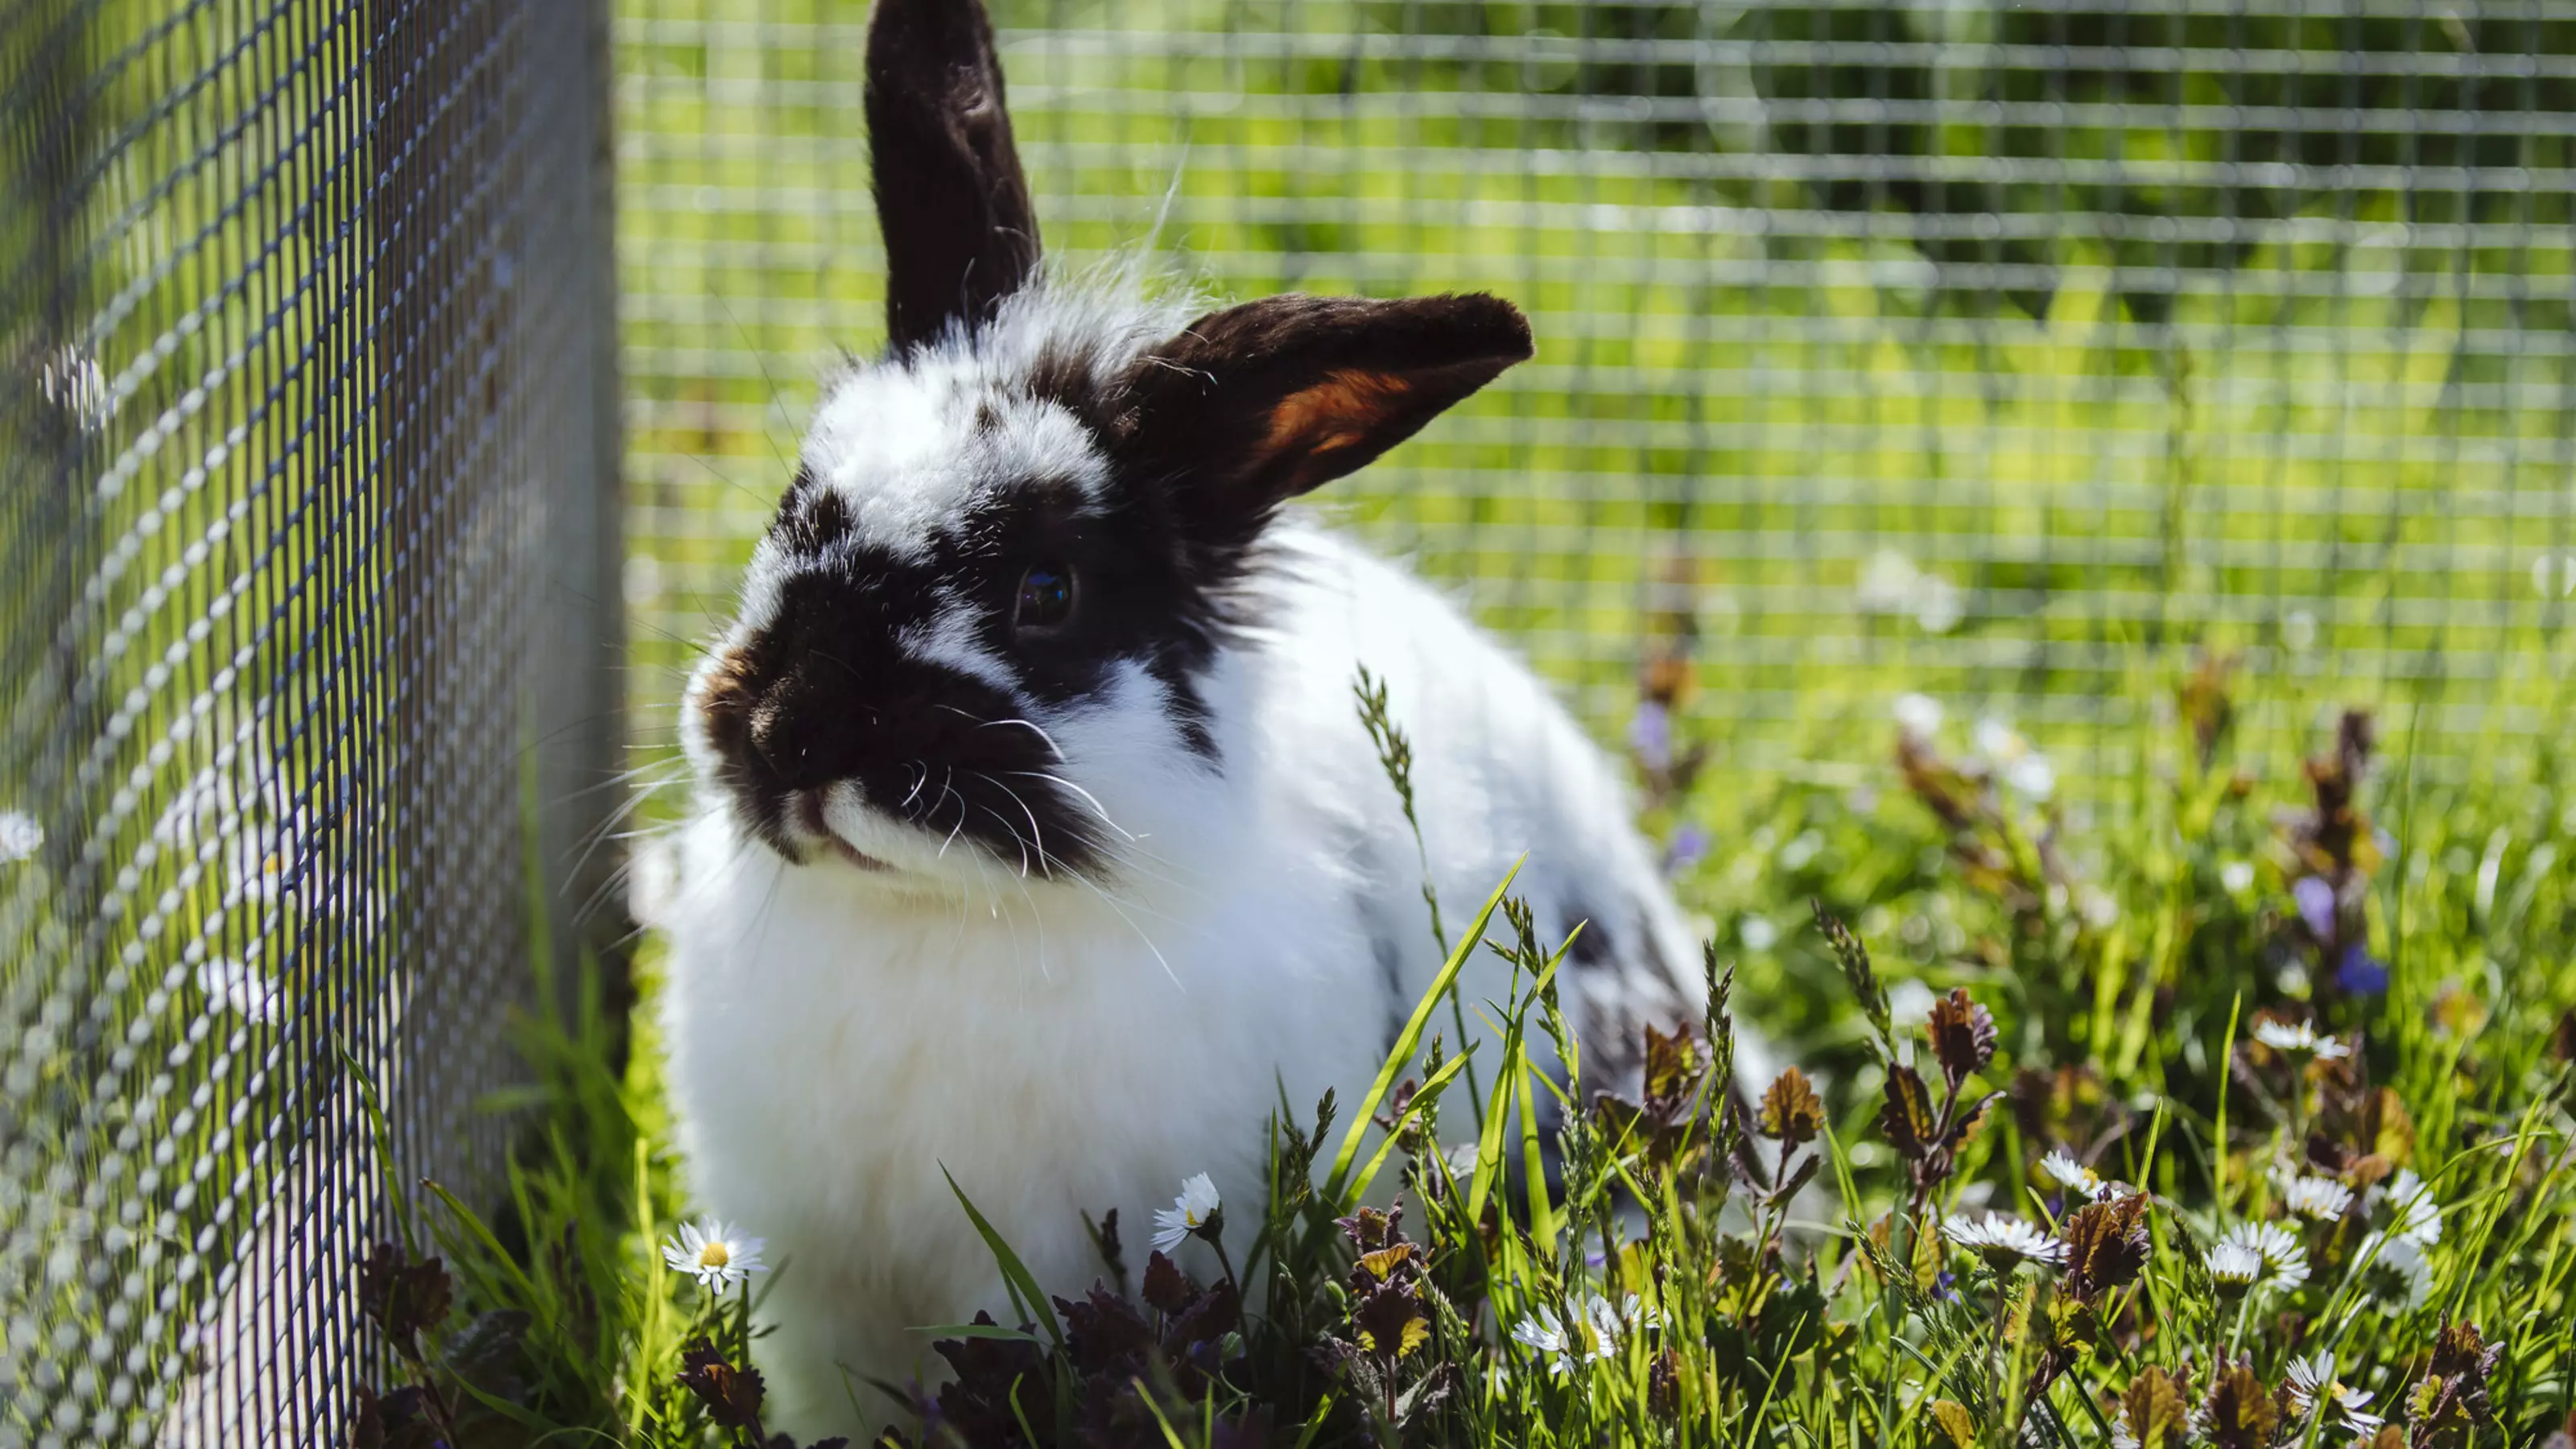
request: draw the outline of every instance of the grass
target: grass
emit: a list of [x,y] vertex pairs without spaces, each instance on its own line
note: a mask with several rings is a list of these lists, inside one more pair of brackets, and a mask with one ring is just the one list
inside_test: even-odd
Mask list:
[[[2538,1444],[2576,1416],[2576,1117],[2576,801],[2556,752],[2532,762],[2538,786],[2507,792],[2427,786],[2358,713],[2320,735],[2306,761],[2239,753],[2245,684],[2216,663],[2158,688],[2169,725],[2136,737],[2128,808],[2089,826],[2004,782],[2041,783],[1914,717],[1891,758],[1850,784],[1785,783],[1754,799],[1650,759],[1653,829],[1725,842],[1684,865],[1683,891],[1711,920],[1712,1010],[1649,1040],[1643,1098],[1583,1097],[1520,1046],[1542,1036],[1579,1064],[1553,985],[1565,943],[1540,941],[1505,883],[1453,940],[1512,961],[1508,999],[1465,1003],[1501,1028],[1474,1088],[1441,1037],[1452,1003],[1426,997],[1367,1101],[1303,1105],[1273,1123],[1270,1201],[1226,1206],[1221,1280],[1108,1263],[1089,1301],[1031,1302],[1025,1324],[980,1324],[942,1350],[960,1370],[908,1443],[1964,1446],[2024,1444]],[[403,1345],[396,1376],[431,1384],[474,1442],[754,1443],[760,1345],[746,1327],[755,1286],[713,1296],[663,1270],[656,1250],[684,1213],[646,1029],[618,1076],[596,1006],[527,1031],[541,1122],[490,1229],[441,1195],[419,1213],[460,1305],[432,1326],[405,1312],[389,1256],[366,1303]],[[1753,1016],[1798,1068],[1731,1099],[1733,1015]],[[1362,1207],[1377,1176],[1401,1185],[1399,1212]],[[2024,1259],[1987,1214],[2025,1223]],[[432,1402],[418,1391],[388,1401],[397,1419]]]

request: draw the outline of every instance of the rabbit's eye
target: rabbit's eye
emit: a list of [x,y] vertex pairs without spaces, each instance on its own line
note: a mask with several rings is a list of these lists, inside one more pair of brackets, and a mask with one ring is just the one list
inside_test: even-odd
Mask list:
[[1043,564],[1030,568],[1019,583],[1014,623],[1020,628],[1046,628],[1063,624],[1071,614],[1074,600],[1074,581],[1070,569],[1050,564]]

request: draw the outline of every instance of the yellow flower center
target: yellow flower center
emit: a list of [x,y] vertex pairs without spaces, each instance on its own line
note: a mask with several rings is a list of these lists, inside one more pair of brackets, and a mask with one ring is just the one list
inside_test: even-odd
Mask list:
[[730,1253],[726,1245],[719,1241],[705,1243],[699,1254],[699,1262],[701,1267],[718,1268],[727,1266],[730,1261]]

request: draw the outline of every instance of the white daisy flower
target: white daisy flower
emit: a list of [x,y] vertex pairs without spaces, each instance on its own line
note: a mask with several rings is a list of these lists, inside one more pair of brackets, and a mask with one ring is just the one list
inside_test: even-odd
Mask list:
[[1552,1309],[1541,1307],[1515,1324],[1511,1332],[1512,1340],[1527,1348],[1549,1367],[1551,1373],[1560,1377],[1567,1375],[1574,1366],[1573,1345],[1561,1321]]
[[39,387],[47,401],[70,416],[83,432],[98,432],[110,420],[113,410],[113,394],[110,382],[97,359],[85,349],[69,345],[58,348],[46,358],[39,371]]
[[43,843],[44,833],[40,824],[26,813],[12,810],[0,813],[0,864],[11,864],[31,858]]
[[2030,1223],[2002,1214],[1991,1214],[1981,1220],[1945,1216],[1940,1225],[1942,1235],[1961,1248],[1995,1257],[2012,1257],[2051,1266],[2063,1265],[2067,1250],[2065,1244]]
[[2385,1186],[2381,1197],[2395,1215],[2390,1231],[2396,1236],[2426,1246],[2440,1243],[2442,1231],[2442,1213],[2427,1183],[2413,1168],[2398,1171]]
[[744,1237],[735,1227],[711,1218],[702,1224],[681,1224],[675,1241],[662,1245],[664,1263],[674,1271],[689,1274],[709,1291],[720,1291],[745,1281],[751,1274],[765,1270],[760,1258],[765,1239]]
[[1472,1180],[1480,1158],[1480,1143],[1471,1140],[1447,1150],[1442,1156],[1448,1172],[1458,1183],[1465,1184]]
[[2301,1175],[2289,1179],[2282,1184],[2285,1208],[2294,1215],[2322,1222],[2329,1222],[2341,1218],[2352,1205],[2354,1194],[2347,1186],[2330,1178]]
[[230,1010],[255,1023],[273,1022],[281,1015],[281,999],[274,983],[247,963],[224,957],[210,957],[198,965],[195,981],[208,998],[210,1009]]
[[1202,1173],[1185,1180],[1172,1208],[1155,1211],[1156,1231],[1152,1238],[1152,1247],[1167,1252],[1177,1247],[1187,1238],[1202,1231],[1215,1219],[1221,1208],[1219,1193],[1208,1174]]
[[1645,1307],[1637,1294],[1628,1294],[1616,1305],[1596,1291],[1577,1302],[1570,1322],[1551,1307],[1540,1307],[1514,1325],[1510,1337],[1546,1362],[1554,1376],[1564,1376],[1578,1365],[1616,1357],[1624,1340],[1639,1328],[1657,1326],[1660,1316]]
[[2054,1150],[2044,1157],[2040,1165],[2042,1173],[2063,1187],[2092,1201],[2105,1201],[2121,1196],[2119,1187],[2103,1179],[2098,1172],[2078,1162],[2062,1150]]
[[1937,734],[1945,718],[1945,709],[1938,700],[1919,692],[1911,692],[1898,696],[1892,707],[1893,716],[1900,729],[1913,736],[1928,739]]
[[2288,1389],[2293,1411],[2303,1416],[2320,1409],[2332,1414],[2344,1426],[2361,1434],[2373,1434],[2385,1424],[2385,1419],[2362,1411],[2375,1396],[2371,1391],[2351,1389],[2334,1378],[2335,1362],[2332,1352],[2321,1352],[2310,1357],[2292,1360],[2288,1367]]
[[2263,1256],[2251,1246],[2230,1240],[2223,1240],[2212,1248],[2208,1256],[2207,1266],[2211,1275],[2222,1287],[2239,1290],[2249,1288],[2266,1276],[2268,1269]]
[[2353,1047],[2332,1035],[2319,1035],[2309,1022],[2288,1023],[2266,1020],[2255,1025],[2254,1036],[2260,1043],[2287,1055],[2311,1055],[2320,1060],[2338,1060],[2352,1055]]
[[2359,1261],[2369,1265],[2382,1291],[2402,1300],[2408,1311],[2419,1309],[2431,1298],[2433,1271],[2422,1242],[2410,1237],[2373,1233],[2364,1238],[2357,1249]]
[[1980,721],[1974,734],[1978,751],[1991,765],[1997,778],[2007,787],[2034,800],[2046,799],[2053,793],[2056,777],[2053,764],[2016,730],[1998,718],[1989,717]]
[[245,829],[227,842],[225,852],[229,873],[228,904],[237,905],[246,901],[272,904],[281,898],[288,878],[295,865],[300,847],[291,829]]
[[2277,1223],[2249,1224],[2232,1227],[2221,1239],[2212,1255],[2213,1273],[2219,1252],[2231,1249],[2256,1255],[2262,1266],[2261,1276],[2253,1281],[2287,1290],[2294,1289],[2308,1281],[2310,1270],[2304,1246],[2293,1232]]

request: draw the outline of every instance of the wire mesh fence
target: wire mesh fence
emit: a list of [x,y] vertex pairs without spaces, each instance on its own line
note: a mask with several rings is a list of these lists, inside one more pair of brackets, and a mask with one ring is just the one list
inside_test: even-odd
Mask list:
[[620,736],[604,18],[584,7],[492,0],[369,4],[18,1],[0,22],[0,719],[0,1445],[329,1443],[365,1370],[353,1269],[365,1241],[388,1230],[383,1184],[425,1174],[464,1186],[494,1161],[506,1123],[476,1104],[510,1075],[504,1015],[527,997],[540,923],[570,949],[569,914],[535,907],[570,878],[585,797]]
[[[1077,268],[1152,242],[1209,292],[1496,290],[1533,313],[1539,356],[1337,495],[1354,527],[1461,589],[1610,735],[1634,707],[1639,662],[1683,653],[1700,681],[1689,715],[1727,768],[1764,772],[1885,745],[1885,708],[1903,690],[2012,719],[2073,767],[2073,789],[2115,779],[2157,691],[2133,687],[2205,649],[2284,682],[2252,727],[2286,743],[2335,698],[2399,709],[2426,773],[2525,759],[2532,736],[2562,727],[2576,563],[2570,211],[2576,12],[2557,0],[1761,0],[1587,0],[1023,0],[999,5],[1013,110],[1051,254]],[[623,323],[634,455],[629,563],[643,701],[667,700],[780,486],[817,377],[837,351],[878,345],[878,260],[860,138],[861,5],[805,0],[619,0]],[[638,713],[647,740],[667,740],[668,714]]]

